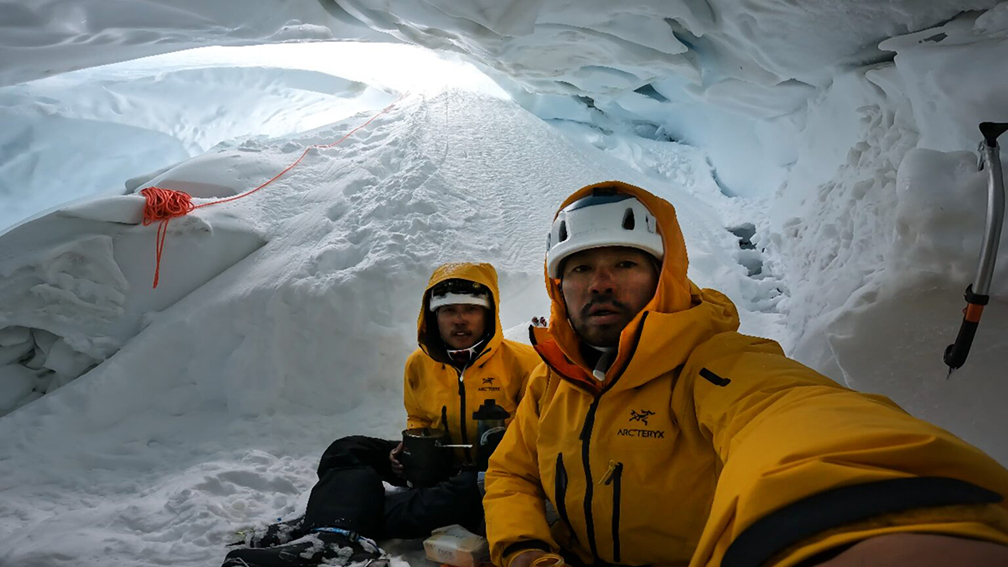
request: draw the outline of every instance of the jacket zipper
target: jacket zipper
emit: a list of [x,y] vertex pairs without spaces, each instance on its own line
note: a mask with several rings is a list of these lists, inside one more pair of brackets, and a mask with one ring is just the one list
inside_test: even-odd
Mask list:
[[585,421],[580,436],[582,443],[582,460],[585,471],[586,481],[584,504],[584,510],[586,521],[587,536],[592,554],[597,564],[600,560],[597,549],[592,511],[593,486],[590,463],[590,441],[596,412],[601,396],[597,396],[593,401],[586,415]]
[[570,521],[566,505],[566,493],[568,485],[568,477],[564,466],[562,453],[558,453],[557,457],[555,479],[555,500],[557,513],[567,526],[576,539],[577,535]]
[[[464,380],[464,375],[465,369],[462,369],[459,373],[459,385],[460,407],[460,427],[462,443],[464,445],[469,445],[466,423],[466,398]],[[464,450],[467,462],[472,462],[472,456],[470,448],[466,447]]]
[[[465,445],[469,445],[468,435],[466,425],[466,400],[464,380],[464,374],[466,370],[474,365],[477,360],[490,352],[490,347],[488,346],[463,368],[458,370],[459,374],[458,381],[459,379],[460,413],[460,426],[461,444]],[[472,454],[471,448],[465,448],[464,451],[467,462],[471,464],[474,460]]]
[[[593,401],[588,410],[582,430],[579,437],[582,442],[582,457],[586,479],[586,485],[584,505],[587,533],[591,551],[596,563],[602,562],[598,554],[592,510],[593,486],[590,464],[590,441],[596,413],[601,397],[612,388],[623,374],[637,348],[644,329],[644,324],[649,313],[644,311],[638,330],[631,348],[631,352],[623,366],[605,388],[595,396]],[[618,538],[614,543],[614,550],[618,552]],[[618,521],[618,517],[614,517],[614,526]],[[614,558],[614,562],[618,562],[618,558]]]
[[621,482],[623,467],[623,463],[610,460],[608,471],[603,477],[601,482],[607,485],[612,484],[613,488],[612,536],[613,540],[613,563],[619,563],[621,559],[619,528],[621,495]]

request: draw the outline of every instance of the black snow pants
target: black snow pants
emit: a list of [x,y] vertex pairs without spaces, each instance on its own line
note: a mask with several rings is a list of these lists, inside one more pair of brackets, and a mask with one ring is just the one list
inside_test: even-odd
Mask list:
[[463,470],[429,488],[409,488],[386,495],[382,480],[397,486],[405,486],[405,481],[393,473],[388,455],[399,442],[361,436],[352,436],[335,440],[322,455],[318,470],[319,480],[311,491],[305,515],[306,527],[337,527],[356,531],[362,535],[377,539],[427,537],[433,529],[453,524],[460,524],[475,533],[483,533],[483,509],[475,470]]

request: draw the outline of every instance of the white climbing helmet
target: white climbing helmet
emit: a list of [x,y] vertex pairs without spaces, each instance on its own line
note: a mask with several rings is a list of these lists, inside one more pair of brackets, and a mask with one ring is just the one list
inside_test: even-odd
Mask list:
[[611,246],[622,246],[635,248],[649,253],[661,261],[664,254],[663,242],[657,228],[657,220],[641,201],[634,197],[626,194],[599,191],[572,203],[560,211],[552,225],[547,244],[547,268],[549,277],[555,279],[560,277],[560,266],[563,260],[573,254],[587,249]]

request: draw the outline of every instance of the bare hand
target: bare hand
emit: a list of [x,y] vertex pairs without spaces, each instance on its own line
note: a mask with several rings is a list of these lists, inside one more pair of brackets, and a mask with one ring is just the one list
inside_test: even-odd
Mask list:
[[393,473],[400,477],[404,477],[404,467],[399,459],[404,447],[401,441],[395,448],[393,448],[389,454],[389,459]]
[[517,554],[507,567],[529,567],[535,560],[544,555],[546,555],[546,552],[539,550],[530,550]]
[[996,543],[937,534],[913,533],[897,533],[875,536],[858,543],[826,562],[817,564],[820,567],[886,567],[890,566],[939,567],[953,565],[960,567],[983,567],[1008,565],[1008,546]]

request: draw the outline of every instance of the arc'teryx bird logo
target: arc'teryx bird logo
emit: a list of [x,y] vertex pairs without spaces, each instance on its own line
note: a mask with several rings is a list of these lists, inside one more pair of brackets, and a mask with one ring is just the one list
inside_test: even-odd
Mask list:
[[648,418],[656,413],[652,411],[644,409],[639,412],[631,410],[630,422],[638,421],[643,422],[644,426],[648,426]]
[[[646,429],[649,425],[649,418],[656,415],[654,411],[643,409],[639,411],[631,409],[629,423],[638,422],[642,423],[642,428],[633,428],[631,427],[619,428],[615,434],[619,437],[632,437],[654,439],[665,439],[665,430],[657,429]],[[661,427],[660,422],[656,427]]]
[[498,378],[493,376],[482,378],[482,382],[477,391],[484,392],[497,392],[501,391],[501,387],[494,384],[498,383]]

